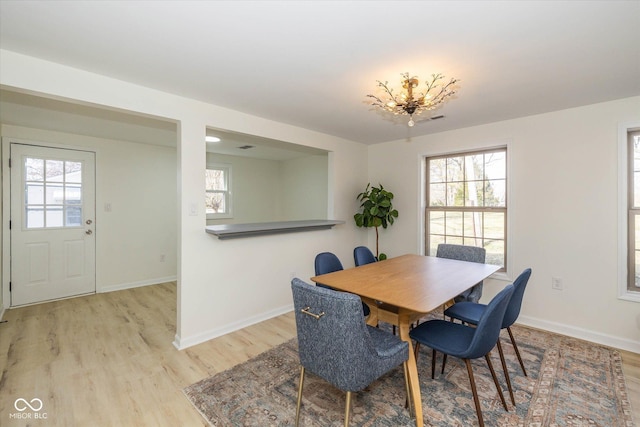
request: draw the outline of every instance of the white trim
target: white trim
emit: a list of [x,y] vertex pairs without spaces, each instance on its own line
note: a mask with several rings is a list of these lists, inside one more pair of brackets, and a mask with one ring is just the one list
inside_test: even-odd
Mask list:
[[640,353],[640,342],[633,340],[614,336],[576,327],[532,317],[520,315],[517,324],[528,326],[584,340],[614,348],[628,351],[636,353]]
[[245,318],[239,321],[227,324],[222,327],[213,329],[188,337],[183,338],[176,334],[173,344],[178,350],[183,350],[187,348],[230,333],[261,322],[290,312],[294,310],[293,303],[273,310],[270,310],[261,314]]
[[3,220],[2,227],[2,280],[1,289],[2,293],[3,309],[9,308],[11,295],[9,290],[11,277],[10,274],[11,263],[10,262],[10,233],[9,224],[11,203],[10,202],[10,169],[8,166],[8,160],[10,157],[10,147],[12,140],[7,137],[3,137],[0,141],[2,145],[2,163],[1,167],[2,173],[2,216]]
[[628,206],[628,132],[640,129],[640,122],[631,122],[629,123],[621,123],[618,127],[618,287],[618,299],[636,302],[640,302],[640,292],[630,292],[627,287],[628,237],[628,218],[627,214]]
[[96,290],[96,293],[104,293],[129,289],[164,283],[177,281],[177,276],[167,276],[163,277],[148,279],[142,281],[126,283],[119,284],[100,287],[101,288]]

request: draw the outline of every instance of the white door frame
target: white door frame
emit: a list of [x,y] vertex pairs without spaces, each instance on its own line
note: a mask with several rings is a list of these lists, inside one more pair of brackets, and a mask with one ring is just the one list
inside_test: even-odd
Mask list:
[[97,159],[97,151],[93,148],[44,142],[7,137],[2,137],[0,142],[2,146],[1,166],[2,174],[2,282],[1,286],[3,307],[0,307],[0,313],[5,309],[10,308],[11,298],[10,291],[11,269],[11,234],[9,226],[9,221],[11,217],[11,169],[9,168],[10,148],[12,143],[40,146],[48,148],[54,148],[75,150],[93,152]]

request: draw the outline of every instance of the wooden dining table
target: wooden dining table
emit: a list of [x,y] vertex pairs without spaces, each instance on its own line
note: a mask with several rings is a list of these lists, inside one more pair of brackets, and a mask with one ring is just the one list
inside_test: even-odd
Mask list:
[[380,320],[397,326],[400,338],[409,343],[408,377],[411,395],[409,401],[412,405],[417,427],[423,427],[422,403],[416,361],[409,333],[411,325],[426,314],[436,309],[497,271],[500,266],[409,254],[381,261],[317,276],[310,278],[316,283],[323,284],[337,290],[358,294],[371,310],[367,320],[368,325],[377,325]]

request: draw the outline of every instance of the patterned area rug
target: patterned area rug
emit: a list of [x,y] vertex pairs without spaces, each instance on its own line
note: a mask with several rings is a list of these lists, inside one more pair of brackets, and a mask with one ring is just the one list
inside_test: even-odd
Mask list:
[[[472,362],[486,426],[515,427],[633,427],[620,353],[608,348],[567,337],[527,328],[514,326],[513,330],[529,376],[523,376],[506,331],[502,341],[516,400],[515,409],[509,399],[497,351],[492,351],[492,361],[504,390],[510,412],[504,411],[484,359],[479,359]],[[293,339],[229,370],[203,380],[186,388],[184,394],[212,426],[227,427],[249,426],[256,427],[294,425],[299,369],[297,341]],[[466,427],[478,425],[473,399],[465,366],[461,360],[449,357],[444,375],[440,374],[441,358],[439,354],[435,380],[430,377],[431,350],[423,346],[418,359],[418,368],[421,384],[424,424],[431,427]],[[351,426],[384,426],[394,427],[415,425],[404,406],[405,392],[402,368],[400,367],[370,385],[366,390],[353,394]],[[345,394],[308,372],[304,384],[300,426],[326,427],[343,425]]]

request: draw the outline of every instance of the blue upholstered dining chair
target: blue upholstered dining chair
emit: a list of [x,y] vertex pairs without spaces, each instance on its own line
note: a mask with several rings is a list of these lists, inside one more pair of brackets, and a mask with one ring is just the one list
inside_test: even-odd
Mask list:
[[298,427],[305,372],[309,371],[325,380],[337,388],[346,392],[345,427],[348,426],[352,392],[360,391],[384,374],[403,364],[405,379],[405,387],[408,395],[407,362],[409,355],[408,343],[385,331],[366,325],[361,313],[361,299],[356,295],[307,284],[300,279],[294,278],[291,283],[297,331],[298,348],[301,365],[295,424]]
[[[486,250],[480,247],[450,244],[439,244],[437,248],[436,257],[479,263],[485,263],[486,255]],[[459,295],[454,298],[454,302],[466,301],[477,302],[480,300],[483,288],[483,282],[481,281],[468,290]]]
[[[493,298],[482,315],[476,327],[451,322],[444,320],[429,320],[412,329],[409,334],[412,339],[416,341],[415,352],[417,358],[420,345],[425,345],[432,348],[432,379],[435,375],[435,364],[437,351],[443,352],[444,357],[449,355],[463,359],[467,369],[473,394],[476,411],[480,426],[484,426],[481,408],[470,360],[478,358],[485,357],[504,408],[508,411],[507,405],[489,356],[490,351],[496,346],[505,312],[515,287],[511,283]],[[505,376],[509,374],[505,370]]]
[[[502,325],[502,329],[507,329],[512,344],[524,375],[527,376],[526,370],[523,361],[512,332],[511,327],[519,317],[524,293],[532,271],[529,267],[518,276],[514,282],[514,292],[506,311]],[[467,302],[459,302],[444,311],[445,316],[460,320],[465,323],[476,325],[487,308],[487,306],[483,304]],[[499,340],[498,340],[499,349],[502,359],[503,355]]]
[[359,246],[354,249],[353,253],[355,265],[355,267],[368,264],[379,261],[374,255],[367,247],[363,246]]
[[[337,271],[343,270],[343,266],[341,262],[338,257],[334,254],[330,252],[323,252],[318,254],[317,254],[314,261],[315,273],[316,276],[331,273]],[[362,312],[365,317],[370,314],[370,308],[364,303],[362,303]],[[330,287],[323,284],[319,283],[316,285],[330,289]]]

